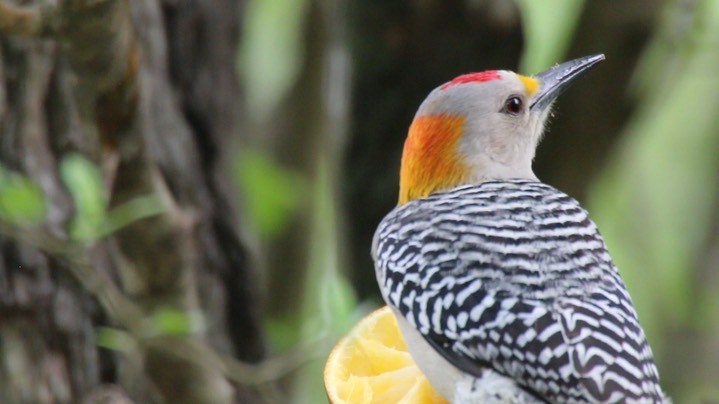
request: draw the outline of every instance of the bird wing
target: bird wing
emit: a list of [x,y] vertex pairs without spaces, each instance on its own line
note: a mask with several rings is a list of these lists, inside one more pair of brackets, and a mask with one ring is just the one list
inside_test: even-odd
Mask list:
[[652,356],[623,283],[594,224],[574,199],[545,184],[520,180],[485,183],[458,188],[404,204],[389,214],[378,227],[374,251],[378,279],[385,300],[400,311],[434,348],[450,362],[467,373],[479,375],[483,367],[489,367],[512,378],[551,401],[580,400],[612,401],[616,397],[645,397],[645,391],[660,391]]

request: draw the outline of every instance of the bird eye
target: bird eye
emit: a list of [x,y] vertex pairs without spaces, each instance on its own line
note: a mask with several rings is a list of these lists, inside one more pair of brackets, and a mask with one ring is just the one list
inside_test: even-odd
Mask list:
[[513,115],[517,115],[521,113],[523,109],[523,102],[521,98],[517,96],[512,96],[506,100],[504,107],[504,111]]

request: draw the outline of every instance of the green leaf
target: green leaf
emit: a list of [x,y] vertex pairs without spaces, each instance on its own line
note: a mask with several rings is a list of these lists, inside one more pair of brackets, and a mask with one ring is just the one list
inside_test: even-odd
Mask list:
[[37,224],[44,220],[46,213],[46,204],[42,190],[35,184],[23,176],[7,171],[4,167],[0,166],[0,218],[7,221],[18,224]]
[[76,214],[71,223],[69,231],[72,238],[83,241],[90,241],[98,238],[102,231],[101,227],[105,219],[106,211],[102,177],[97,166],[85,157],[77,153],[72,153],[63,158],[60,165],[60,171],[61,177],[72,197],[75,205]]
[[95,332],[96,344],[101,347],[112,350],[118,351],[129,352],[135,348],[135,341],[131,335],[126,332],[119,329],[108,327],[98,327]]
[[163,213],[165,208],[160,199],[157,195],[151,194],[134,198],[110,210],[107,214],[99,235],[104,236],[112,233],[136,221]]
[[204,321],[201,314],[189,312],[170,307],[162,307],[153,312],[145,325],[148,336],[182,336],[200,332],[204,329]]
[[266,317],[263,322],[263,327],[266,333],[269,345],[274,350],[280,352],[290,349],[296,345],[300,339],[301,330],[304,320],[301,316],[289,315],[276,315]]
[[303,199],[303,191],[307,189],[305,179],[297,173],[281,167],[272,161],[264,154],[254,151],[244,153],[236,159],[234,171],[245,207],[251,221],[260,235],[266,238],[271,238],[281,234],[287,224],[298,210]]

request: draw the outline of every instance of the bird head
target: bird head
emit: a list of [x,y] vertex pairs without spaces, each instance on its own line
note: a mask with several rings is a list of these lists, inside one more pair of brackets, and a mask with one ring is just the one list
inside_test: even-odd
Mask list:
[[443,190],[462,185],[502,179],[536,179],[531,164],[553,102],[574,80],[603,59],[604,55],[593,55],[563,63],[530,77],[503,70],[493,70],[462,75],[434,89],[420,106],[409,129],[402,154],[399,204]]

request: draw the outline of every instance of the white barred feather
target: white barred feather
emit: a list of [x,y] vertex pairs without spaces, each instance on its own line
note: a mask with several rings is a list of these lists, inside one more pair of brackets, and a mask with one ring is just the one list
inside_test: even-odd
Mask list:
[[403,204],[387,215],[378,228],[373,249],[378,279],[385,301],[397,311],[446,359],[465,372],[478,378],[487,376],[482,369],[488,369],[514,380],[533,397],[552,402],[661,402],[665,399],[660,387],[652,355],[623,282],[594,223],[575,200],[550,186],[531,180],[506,180],[463,186]]

